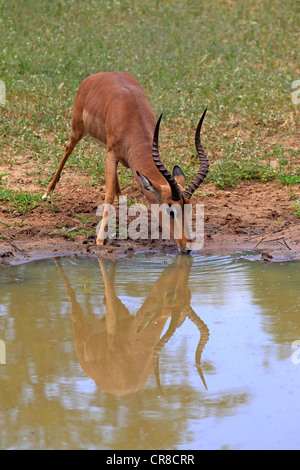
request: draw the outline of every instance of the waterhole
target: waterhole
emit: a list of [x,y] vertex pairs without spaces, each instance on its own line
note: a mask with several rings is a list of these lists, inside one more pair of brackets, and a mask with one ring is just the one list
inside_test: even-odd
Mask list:
[[266,264],[252,260],[251,253],[236,253],[232,255],[199,255],[195,256],[139,255],[117,262],[73,257],[39,261],[10,268],[0,268],[0,449],[173,449],[177,450],[204,449],[299,449],[300,393],[300,262]]

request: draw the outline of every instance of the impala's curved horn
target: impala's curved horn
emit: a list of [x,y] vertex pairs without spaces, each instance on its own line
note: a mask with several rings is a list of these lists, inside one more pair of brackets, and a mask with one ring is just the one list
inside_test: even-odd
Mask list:
[[184,198],[190,199],[195,190],[199,187],[207,175],[209,167],[208,159],[201,144],[201,140],[200,136],[202,124],[207,110],[206,108],[198,124],[195,135],[195,144],[198,155],[200,162],[200,169],[197,174],[189,185],[182,194]]
[[177,201],[181,200],[181,192],[179,187],[175,179],[172,175],[167,169],[162,162],[159,153],[158,143],[159,129],[160,124],[162,116],[161,114],[157,122],[154,133],[152,150],[152,154],[154,162],[157,168],[167,181],[171,189],[172,195],[172,200]]

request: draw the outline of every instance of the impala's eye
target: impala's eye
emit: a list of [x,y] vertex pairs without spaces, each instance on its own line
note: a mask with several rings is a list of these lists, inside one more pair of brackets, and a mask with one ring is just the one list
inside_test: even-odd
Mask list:
[[176,216],[176,212],[175,208],[171,207],[173,206],[169,204],[167,208],[166,209],[166,213],[172,218],[174,218]]

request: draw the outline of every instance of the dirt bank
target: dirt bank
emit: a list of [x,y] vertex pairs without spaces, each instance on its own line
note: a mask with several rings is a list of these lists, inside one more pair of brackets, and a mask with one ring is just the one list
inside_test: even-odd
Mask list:
[[[172,241],[146,240],[110,240],[102,247],[95,246],[95,234],[87,232],[94,230],[99,220],[94,218],[98,205],[104,201],[104,186],[91,187],[86,185],[88,177],[65,171],[55,191],[54,204],[44,203],[21,215],[15,215],[5,207],[0,208],[1,233],[0,244],[0,264],[8,266],[43,258],[67,255],[92,256],[112,258],[120,258],[130,256],[137,252],[147,251],[152,252],[159,251],[177,254],[177,249]],[[227,190],[217,189],[214,184],[203,184],[202,189],[195,198],[195,202],[205,204],[205,240],[202,252],[212,252],[244,250],[258,250],[257,259],[264,261],[300,260],[300,220],[295,213],[294,202],[291,198],[291,188],[275,181],[267,182],[245,182]],[[6,170],[0,167],[0,173],[10,173],[8,187],[41,194],[44,190],[35,183],[35,178],[31,177],[27,167],[18,164],[15,169]],[[123,193],[130,201],[140,197],[138,187],[126,188]],[[300,199],[300,187],[293,187],[294,194]]]

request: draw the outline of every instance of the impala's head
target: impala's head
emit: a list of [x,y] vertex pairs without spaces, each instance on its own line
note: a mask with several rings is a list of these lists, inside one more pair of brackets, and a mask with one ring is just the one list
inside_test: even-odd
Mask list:
[[185,176],[183,170],[177,165],[174,166],[172,175],[167,169],[162,162],[159,154],[158,139],[160,122],[163,115],[161,115],[157,122],[154,134],[152,152],[153,160],[157,168],[166,180],[166,184],[157,183],[154,178],[150,178],[145,176],[139,172],[136,172],[142,185],[146,191],[153,195],[159,205],[163,204],[164,214],[160,212],[159,217],[159,222],[162,228],[169,230],[170,236],[176,243],[179,249],[183,252],[190,252],[193,240],[191,238],[187,228],[188,224],[184,227],[185,215],[187,211],[185,206],[191,203],[190,198],[202,182],[208,173],[209,163],[202,146],[200,137],[201,127],[205,116],[206,110],[205,110],[198,124],[195,135],[195,144],[200,162],[200,168],[198,172],[191,183],[185,189]]

